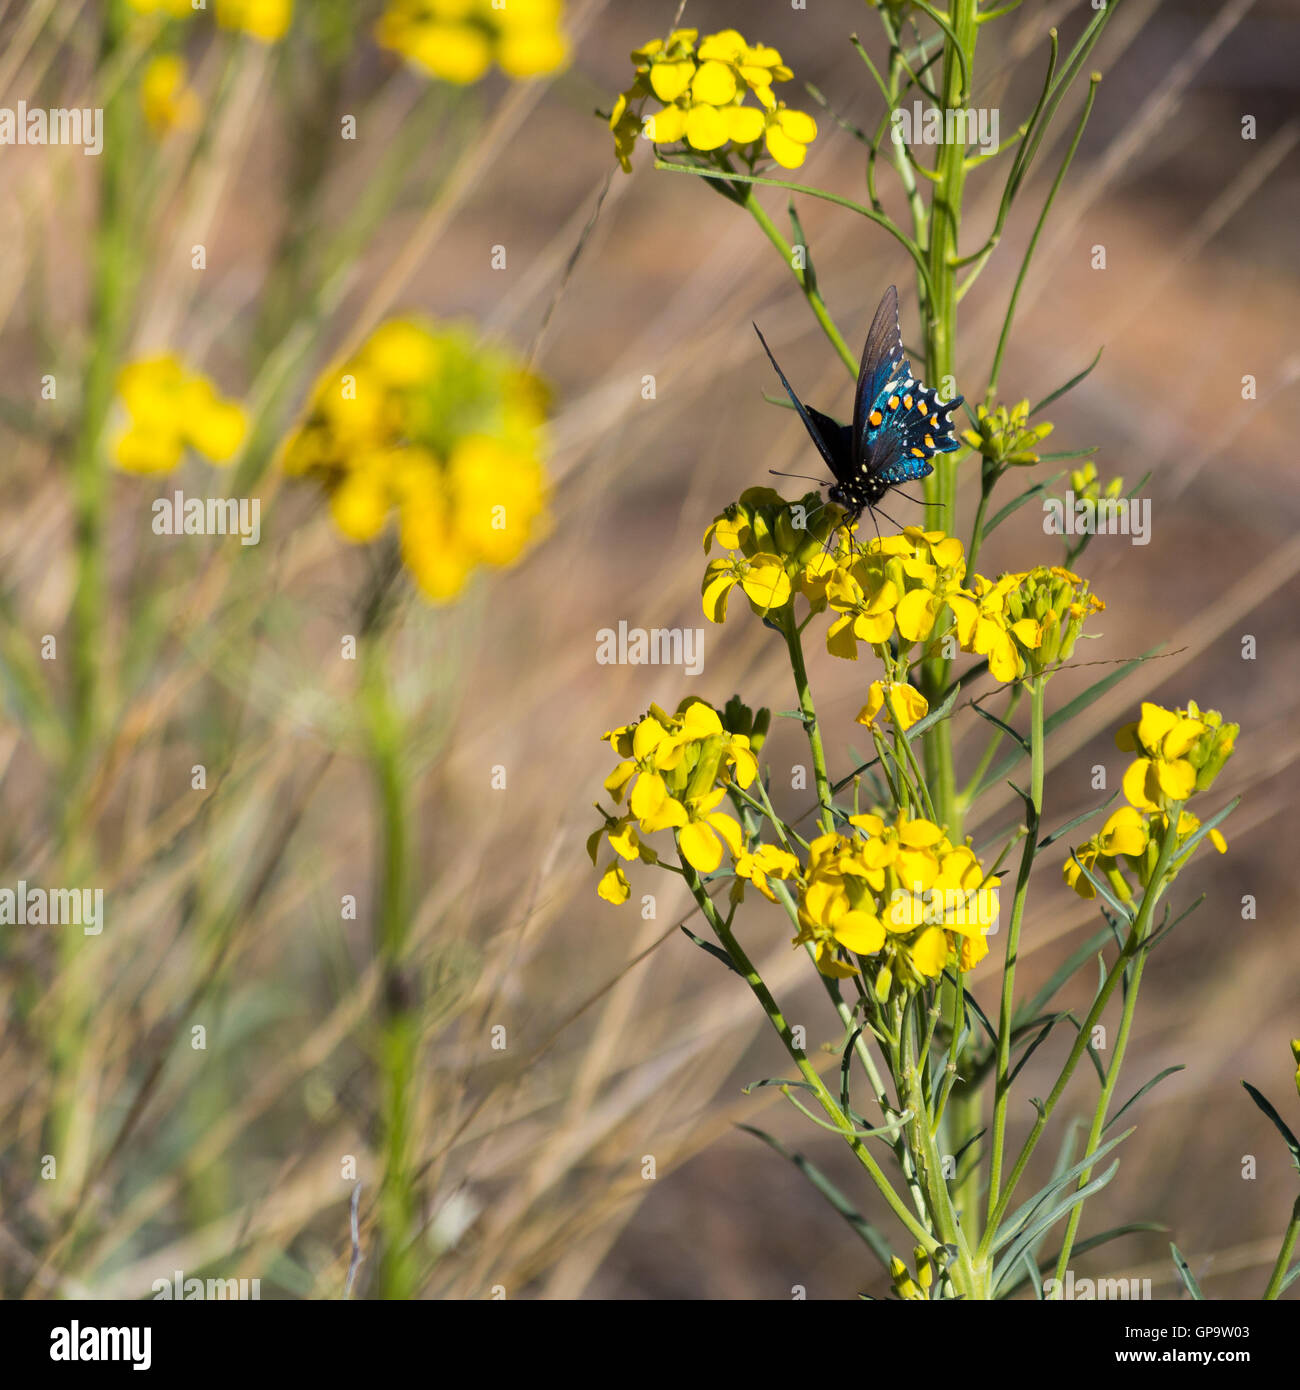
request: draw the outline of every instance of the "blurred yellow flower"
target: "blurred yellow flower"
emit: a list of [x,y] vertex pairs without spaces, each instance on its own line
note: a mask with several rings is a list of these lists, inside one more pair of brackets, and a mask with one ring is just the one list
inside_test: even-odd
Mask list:
[[293,0],[215,0],[216,21],[223,28],[241,31],[264,43],[274,43],[283,38],[291,24],[293,12]]
[[163,54],[151,59],[145,69],[140,83],[140,104],[146,121],[155,135],[161,136],[175,129],[187,129],[196,125],[200,114],[199,98],[187,82],[187,66],[182,58],[174,54]]
[[494,62],[511,78],[525,79],[557,71],[569,61],[569,43],[561,27],[563,8],[561,0],[508,0],[498,5],[491,0],[390,0],[375,29],[378,44],[396,52],[433,77],[459,85],[478,82]]
[[541,384],[504,353],[482,347],[465,327],[438,327],[412,318],[382,323],[351,360],[326,372],[316,384],[305,423],[284,443],[281,462],[288,473],[318,478],[326,487],[332,518],[345,539],[360,544],[377,538],[396,514],[404,564],[425,596],[437,602],[457,596],[473,570],[482,565],[509,567],[545,527],[548,490],[543,466],[545,399]]
[[119,374],[117,388],[128,417],[128,424],[115,441],[112,454],[122,470],[138,473],[165,473],[180,464],[187,447],[216,464],[229,463],[243,442],[247,421],[242,407],[236,402],[222,398],[207,377],[189,371],[175,355],[164,354],[129,363]]

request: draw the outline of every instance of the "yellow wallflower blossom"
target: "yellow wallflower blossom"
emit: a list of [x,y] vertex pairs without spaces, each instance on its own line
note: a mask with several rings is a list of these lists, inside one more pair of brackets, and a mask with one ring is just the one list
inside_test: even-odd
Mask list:
[[569,44],[561,26],[563,7],[561,0],[512,0],[496,5],[492,0],[390,0],[375,29],[378,44],[396,52],[432,77],[463,86],[481,80],[494,62],[511,78],[525,79],[557,71],[569,61]]
[[872,728],[882,713],[889,714],[886,693],[887,689],[897,714],[900,728],[906,730],[916,723],[928,713],[928,703],[923,695],[909,684],[902,682],[886,683],[876,680],[869,686],[867,702],[856,717],[856,722]]
[[263,43],[276,43],[285,36],[291,24],[293,13],[293,0],[216,0],[215,12],[218,24],[224,28],[243,32]]
[[200,112],[199,98],[187,83],[187,68],[183,59],[175,54],[157,55],[149,61],[141,78],[140,91],[141,109],[150,128],[155,135],[163,135],[175,129],[191,128],[197,123]]
[[1116,734],[1116,744],[1121,750],[1141,754],[1125,772],[1123,784],[1127,800],[1141,811],[1163,810],[1209,787],[1233,750],[1239,725],[1224,723],[1218,711],[1202,711],[1191,701],[1187,709],[1168,710],[1151,702],[1143,702],[1140,720],[1122,727]]
[[125,471],[139,473],[166,473],[178,466],[188,448],[217,464],[229,463],[243,442],[247,425],[245,413],[239,403],[222,398],[207,377],[189,371],[175,355],[164,354],[129,363],[119,374],[117,388],[129,421],[112,446],[115,463]]
[[341,534],[354,544],[374,541],[396,517],[404,564],[425,596],[436,602],[455,598],[477,566],[512,566],[545,529],[548,488],[542,462],[545,446],[545,396],[540,384],[504,353],[484,348],[466,328],[400,318],[380,325],[352,359],[323,373],[313,393],[306,422],[285,442],[281,462],[288,473],[317,478],[326,488],[332,518]]
[[828,544],[836,544],[837,509],[823,507],[815,492],[791,504],[770,488],[750,488],[708,526],[703,543],[707,554],[715,542],[733,554],[709,562],[702,581],[703,610],[711,622],[720,623],[726,619],[728,599],[733,588],[740,584],[755,613],[764,616],[791,603],[797,591],[802,592],[816,611],[826,603],[826,579],[838,551],[827,551]]
[[[664,39],[653,39],[630,55],[636,67],[635,81],[615,102],[609,121],[619,162],[629,172],[637,138],[643,134],[656,145],[684,144],[689,150],[716,156],[717,167],[726,167],[726,149],[731,146],[752,165],[761,141],[771,158],[786,169],[802,165],[808,145],[817,137],[816,121],[808,114],[789,109],[772,95],[773,82],[790,80],[793,74],[774,47],[749,44],[736,30],[725,30],[697,42],[698,29],[679,29]],[[745,104],[752,95],[756,104]]]
[[654,852],[641,837],[665,830],[673,830],[682,858],[700,873],[711,873],[719,867],[726,851],[736,860],[746,859],[745,877],[770,896],[765,876],[786,877],[789,871],[782,859],[746,851],[741,826],[732,815],[718,809],[732,784],[746,789],[759,773],[751,737],[761,746],[771,716],[766,709],[753,713],[734,697],[722,714],[702,700],[687,698],[672,716],[655,705],[638,722],[607,732],[604,737],[621,759],[603,784],[618,806],[627,801],[629,814],[622,817],[605,815],[605,825],[588,840],[588,849],[595,864],[601,838],[607,838],[618,857],[653,862]]
[[814,839],[800,884],[797,944],[812,944],[819,970],[835,977],[856,973],[858,967],[837,957],[840,947],[859,955],[879,956],[875,988],[882,999],[896,985],[907,990],[939,976],[950,962],[961,970],[970,970],[987,951],[985,935],[997,915],[997,878],[987,878],[969,845],[952,846],[940,826],[901,811],[892,824],[872,812],[850,818],[854,834],[830,833]]

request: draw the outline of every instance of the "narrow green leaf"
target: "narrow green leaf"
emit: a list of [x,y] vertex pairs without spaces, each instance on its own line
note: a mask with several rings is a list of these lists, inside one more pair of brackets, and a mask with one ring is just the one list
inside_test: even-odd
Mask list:
[[1186,1260],[1176,1245],[1171,1242],[1170,1246],[1171,1254],[1177,1270],[1185,1286],[1193,1299],[1197,1301],[1204,1301],[1204,1296]]
[[1103,1134],[1133,1105],[1167,1076],[1185,1069],[1182,1063],[1168,1067],[1146,1083],[1127,1101],[1120,1107],[1102,1129]]
[[890,1267],[891,1251],[885,1239],[873,1225],[860,1215],[834,1184],[813,1164],[801,1154],[791,1152],[775,1137],[755,1127],[741,1124],[739,1128],[757,1137],[794,1165],[804,1175],[865,1243],[887,1271]]
[[1131,1128],[1116,1138],[1098,1146],[1062,1173],[1055,1177],[1039,1192],[1025,1202],[1013,1213],[1003,1220],[996,1233],[991,1248],[995,1252],[1001,1249],[1018,1236],[1034,1218],[1036,1213],[1054,1196],[1073,1180],[1089,1169],[1133,1132]]
[[1099,806],[1084,812],[1075,817],[1041,840],[1038,845],[1039,850],[1045,849],[1068,832],[1106,809],[1119,793],[1117,788],[1108,799]]
[[1025,1017],[1032,1017],[1046,1005],[1059,989],[1084,963],[1090,959],[1109,936],[1109,929],[1102,929],[1068,958],[1052,975],[1021,1011]]
[[994,1293],[996,1297],[998,1287],[1019,1260],[1032,1241],[1092,1195],[1107,1185],[1113,1178],[1120,1165],[1117,1159],[1104,1173],[1073,1193],[1059,1205],[1035,1219],[1024,1233],[1015,1241],[1006,1257],[995,1269],[993,1280]]
[[1029,412],[1029,419],[1040,411],[1067,393],[1089,376],[1099,363],[1104,349],[1099,347],[1097,354],[1089,365],[1076,375],[1036,404]]
[[1300,1142],[1269,1101],[1253,1085],[1243,1080],[1242,1084],[1258,1107],[1271,1121],[1277,1129],[1290,1151],[1296,1167],[1300,1171]]
[[1062,469],[1050,478],[1038,482],[1000,509],[984,526],[981,533],[982,539],[987,539],[997,526],[1034,498],[1042,495],[1066,473]]
[[971,707],[975,713],[994,725],[1019,745],[1027,755],[1031,750],[1029,742],[1011,726],[1000,718],[983,708],[979,701],[973,701]]
[[719,961],[733,973],[739,974],[727,953],[716,945],[706,941],[694,933],[684,924],[679,924],[681,930],[694,944]]

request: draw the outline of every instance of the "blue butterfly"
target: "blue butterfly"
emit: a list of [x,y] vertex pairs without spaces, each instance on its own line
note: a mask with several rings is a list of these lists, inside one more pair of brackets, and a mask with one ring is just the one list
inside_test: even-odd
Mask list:
[[896,288],[890,285],[880,301],[864,346],[855,394],[853,425],[843,425],[799,400],[755,324],[759,339],[802,421],[836,480],[827,493],[830,501],[846,510],[850,524],[876,505],[891,487],[926,477],[933,471],[931,456],[961,447],[952,432],[951,414],[964,398],[942,403],[934,390],[915,380],[903,350]]

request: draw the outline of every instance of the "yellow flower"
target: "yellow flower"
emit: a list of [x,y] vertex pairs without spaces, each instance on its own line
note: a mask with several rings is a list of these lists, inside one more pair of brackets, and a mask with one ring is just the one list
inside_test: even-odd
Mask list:
[[715,809],[726,796],[725,788],[718,788],[708,793],[685,802],[686,823],[677,828],[677,838],[683,857],[700,873],[711,873],[721,865],[724,847],[736,858],[743,852],[743,837],[739,823],[731,816]]
[[216,20],[221,27],[241,31],[261,42],[269,44],[281,40],[289,29],[293,13],[293,0],[216,0]]
[[791,503],[769,488],[752,488],[712,521],[705,533],[703,545],[707,554],[715,542],[733,554],[708,562],[701,588],[704,613],[715,624],[725,620],[730,592],[739,583],[749,600],[753,611],[762,617],[791,603],[796,592],[803,592],[815,609],[824,604],[826,571],[820,569],[837,523],[838,510],[822,507],[815,492]]
[[828,833],[813,841],[800,885],[797,944],[812,944],[819,970],[836,977],[856,973],[857,967],[835,956],[841,947],[859,955],[879,956],[875,979],[876,996],[883,1001],[896,986],[908,991],[940,976],[951,960],[960,970],[970,970],[987,951],[985,936],[997,913],[997,878],[987,878],[969,845],[952,846],[940,826],[901,811],[891,824],[873,812],[851,817],[852,834]]
[[977,429],[964,431],[963,440],[981,454],[988,468],[997,471],[1013,466],[1032,466],[1040,462],[1036,446],[1053,431],[1053,424],[1045,423],[1032,427],[1028,425],[1029,403],[1026,398],[1009,409],[1001,404],[991,414],[984,405],[977,406]]
[[753,714],[734,697],[722,715],[704,701],[689,696],[672,716],[655,705],[636,723],[608,731],[604,736],[621,760],[603,783],[617,805],[628,799],[628,814],[621,817],[605,815],[605,824],[588,839],[588,849],[594,864],[600,840],[606,837],[620,858],[655,862],[655,853],[641,837],[664,830],[674,830],[682,857],[701,873],[711,873],[720,866],[725,851],[746,864],[744,875],[767,895],[766,874],[784,878],[790,871],[786,861],[767,853],[747,854],[739,822],[718,807],[732,786],[747,788],[759,773],[751,737],[761,744],[771,717],[766,709]]
[[[647,43],[630,55],[637,71],[632,85],[618,97],[609,120],[620,165],[628,172],[636,141],[642,133],[657,146],[683,143],[690,149],[706,155],[739,146],[752,161],[759,141],[764,141],[772,158],[787,168],[802,164],[807,146],[817,135],[815,120],[805,113],[789,110],[772,95],[772,83],[793,77],[776,49],[763,45],[750,45],[735,29],[710,35],[697,45],[698,30],[684,29]],[[717,167],[726,168],[724,153],[718,153]],[[745,104],[751,94],[759,104]]]
[[[928,713],[928,703],[923,695],[908,683],[894,682],[887,687],[899,720],[899,727],[906,730],[916,723]],[[887,711],[886,684],[876,679],[869,687],[867,702],[856,717],[856,721],[871,729],[883,711]]]
[[543,467],[545,404],[542,386],[505,353],[483,348],[465,328],[436,326],[416,319],[396,319],[380,325],[351,360],[325,371],[314,389],[306,420],[284,443],[281,462],[287,473],[318,478],[327,492],[332,518],[344,538],[357,544],[373,541],[396,518],[404,564],[425,597],[437,603],[455,598],[478,566],[510,567],[547,529],[548,486]]
[[376,41],[433,77],[458,85],[472,84],[483,78],[494,61],[508,77],[521,80],[557,71],[569,62],[569,43],[561,27],[563,12],[562,0],[512,0],[498,5],[489,0],[390,0],[376,27]]
[[129,421],[114,443],[114,461],[125,471],[140,473],[165,473],[177,467],[188,447],[217,465],[229,462],[240,447],[246,431],[246,417],[239,403],[222,398],[207,378],[191,372],[173,354],[164,354],[130,363],[119,373],[117,388]]
[[954,593],[948,599],[955,616],[960,644],[963,650],[988,657],[990,673],[999,682],[1008,683],[1019,679],[1026,671],[1021,649],[1032,646],[1039,636],[1037,625],[1030,620],[1024,620],[1018,634],[1010,630],[1007,615],[1007,594],[1014,585],[1014,576],[1005,576],[995,583],[975,574],[970,589]]
[[1168,710],[1151,702],[1143,702],[1140,721],[1123,726],[1116,734],[1116,743],[1120,750],[1141,754],[1126,770],[1123,782],[1125,796],[1134,807],[1146,811],[1163,810],[1210,786],[1234,748],[1238,725],[1224,724],[1218,711],[1201,712],[1193,701],[1186,710]]
[[[1066,569],[1056,566],[1040,566],[1030,571],[1010,576],[1015,582],[1006,590],[1005,603],[1008,630],[1019,644],[1023,663],[1034,677],[1044,675],[1071,656],[1086,618],[1105,608],[1104,601],[1091,593],[1088,582]],[[1025,633],[1031,634],[1032,640],[1025,640]]]
[[140,92],[141,109],[152,132],[160,136],[172,130],[190,128],[197,123],[200,111],[198,97],[187,84],[187,68],[183,59],[174,54],[158,55],[150,60],[141,79]]
[[790,169],[801,167],[806,157],[807,147],[817,136],[817,127],[814,118],[806,113],[789,109],[783,103],[779,103],[767,112],[764,123],[764,141],[770,155],[782,167]]
[[768,885],[768,878],[787,880],[796,876],[799,870],[799,861],[792,853],[770,844],[761,844],[751,851],[745,851],[737,858],[735,868],[737,878],[752,882],[761,894],[773,902],[777,901],[777,895]]

